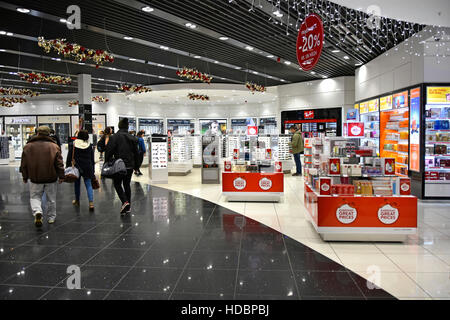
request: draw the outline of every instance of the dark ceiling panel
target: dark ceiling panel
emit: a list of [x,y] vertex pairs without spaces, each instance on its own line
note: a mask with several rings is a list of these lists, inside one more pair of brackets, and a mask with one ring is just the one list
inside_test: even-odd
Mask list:
[[[300,82],[321,78],[321,74],[330,77],[354,75],[354,62],[346,61],[331,52],[331,48],[338,48],[363,64],[368,62],[424,27],[412,24],[405,36],[400,31],[378,41],[383,47],[372,46],[376,35],[362,27],[357,28],[344,19],[345,8],[333,5],[336,10],[332,18],[329,14],[329,1],[315,1],[319,5],[314,9],[323,17],[326,34],[326,48],[315,70],[318,74],[314,75],[297,69],[295,53],[297,33],[294,27],[281,24],[269,13],[255,6],[252,11],[252,1],[242,0],[229,1],[225,0],[177,0],[139,1],[144,5],[148,5],[178,17],[185,18],[196,24],[294,63],[294,68],[199,32],[191,30],[168,19],[160,18],[114,0],[81,1],[61,0],[31,1],[27,0],[11,0],[5,2],[59,17],[67,17],[66,8],[74,3],[80,6],[83,24],[114,32],[191,53],[191,57],[186,56],[88,30],[68,30],[65,24],[4,9],[0,10],[0,29],[33,37],[44,36],[48,39],[64,38],[91,48],[108,50],[114,54],[175,67],[194,67],[217,77],[212,82],[243,83],[248,80],[268,86],[282,84],[277,80],[246,72],[246,68],[291,82]],[[121,59],[104,66],[127,70],[122,72],[101,68],[96,70],[90,67],[21,56],[21,67],[53,72],[77,74],[84,72],[92,73],[93,77],[140,84],[178,83],[175,70]],[[48,55],[33,41],[17,39],[0,36],[0,48],[56,57],[53,53]],[[287,1],[272,1],[286,17],[289,11],[290,21],[302,21],[307,9],[299,5],[295,11],[287,7]],[[239,70],[195,59],[194,54],[243,68]],[[0,52],[0,59],[8,55],[5,61],[18,64],[18,57]],[[388,28],[397,23],[385,18],[382,25]],[[155,77],[140,76],[126,71],[154,74]],[[368,18],[363,13],[357,18],[362,20]]]

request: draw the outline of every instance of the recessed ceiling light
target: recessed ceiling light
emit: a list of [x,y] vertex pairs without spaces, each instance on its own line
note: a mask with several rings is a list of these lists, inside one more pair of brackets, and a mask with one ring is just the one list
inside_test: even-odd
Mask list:
[[58,20],[62,23],[67,23],[67,20],[62,18]]
[[251,72],[254,74],[260,74],[256,71]]
[[317,72],[311,71],[311,74],[315,75],[316,73]]
[[185,26],[189,28],[194,29],[198,27],[194,24],[192,23],[186,23]]
[[160,79],[165,79],[165,77],[163,76],[159,76]]
[[85,65],[85,63],[80,62],[77,64],[81,65]]
[[341,51],[337,49],[336,49],[331,51],[334,53],[338,53]]
[[363,63],[359,63],[355,64],[355,66],[361,66],[362,64]]
[[202,57],[197,55],[195,56],[194,57],[194,58],[199,59]]
[[109,69],[114,71],[118,69],[110,67]]
[[152,12],[155,10],[149,6],[145,6],[141,8],[142,11],[147,12]]
[[235,67],[236,70],[239,70],[243,68],[236,66],[238,67]]
[[165,46],[160,46],[160,49],[167,50],[169,50],[169,47]]
[[9,32],[7,32],[6,35],[9,36],[13,36],[13,33]]
[[97,79],[100,81],[104,81],[106,79],[101,78]]
[[268,55],[267,58],[274,58],[274,56],[272,55]]
[[0,49],[0,52],[6,52],[6,50],[4,49]]
[[284,62],[286,65],[290,65],[292,63],[290,61],[286,61]]
[[229,39],[228,37],[223,36],[218,38],[221,39],[219,40],[225,41]]
[[279,10],[275,10],[277,11],[273,12],[273,16],[274,15],[280,18],[284,16],[283,15]]
[[213,62],[216,64],[218,64],[220,62],[216,60],[216,61]]
[[136,59],[134,58],[129,58],[130,61],[136,61]]
[[254,48],[250,46],[247,46],[244,48],[250,51],[254,50]]
[[6,31],[0,31],[0,35],[6,35]]
[[165,66],[163,64],[159,64],[156,66],[163,67]]
[[125,36],[124,35],[124,39],[127,40],[133,40],[133,37]]
[[328,78],[328,76],[325,76],[325,75],[321,77],[324,79]]
[[17,11],[23,13],[28,13],[31,11],[29,9],[23,8],[17,8]]
[[351,59],[347,56],[342,57],[346,60],[347,60]]

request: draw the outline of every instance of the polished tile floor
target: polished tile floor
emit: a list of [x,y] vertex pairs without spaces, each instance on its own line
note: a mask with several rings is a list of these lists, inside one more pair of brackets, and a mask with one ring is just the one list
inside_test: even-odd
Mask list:
[[[329,258],[318,251],[324,245],[308,233],[311,244],[305,245],[279,232],[280,227],[289,224],[287,215],[284,220],[282,213],[289,209],[299,211],[298,203],[272,205],[271,213],[262,212],[257,205],[247,204],[249,215],[264,215],[255,219],[213,202],[203,200],[198,196],[133,181],[133,210],[131,215],[121,218],[118,212],[120,204],[109,180],[104,182],[101,189],[95,192],[96,211],[89,213],[86,197],[83,193],[81,209],[72,206],[72,185],[64,184],[58,188],[57,217],[56,225],[45,224],[40,231],[34,227],[28,202],[28,187],[21,182],[17,167],[0,167],[0,271],[0,299],[193,299],[395,299],[389,293],[374,286],[365,279],[336,261],[336,257]],[[74,278],[67,272],[75,267],[81,268],[81,290],[69,290],[68,286]],[[409,255],[400,256],[395,264],[404,264],[413,275],[419,264],[408,260]],[[433,272],[440,273],[444,268],[431,259],[420,262],[433,265]],[[417,278],[426,288],[431,273]],[[307,225],[291,223],[292,229],[307,230]],[[192,193],[214,192],[215,188],[203,188]]]
[[[450,202],[443,203],[435,202],[419,202],[418,213],[419,228],[417,235],[410,236],[406,243],[387,243],[323,242],[307,219],[307,213],[303,204],[303,179],[286,175],[285,180],[285,192],[283,200],[279,203],[228,203],[222,195],[220,185],[201,185],[200,169],[194,169],[191,174],[185,177],[169,177],[169,184],[162,187],[192,195],[212,202],[255,220],[297,241],[369,280],[374,278],[372,272],[374,265],[379,271],[378,285],[395,297],[401,299],[450,299]],[[147,173],[144,169],[145,175],[134,179],[143,183],[150,183]]]

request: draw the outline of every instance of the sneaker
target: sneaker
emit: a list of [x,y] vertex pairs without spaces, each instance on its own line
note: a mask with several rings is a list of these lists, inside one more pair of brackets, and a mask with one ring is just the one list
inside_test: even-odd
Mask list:
[[121,213],[120,211],[121,215],[122,215],[126,214],[128,210],[131,210],[131,207],[129,202],[125,202],[122,206],[121,209]]
[[73,200],[72,203],[74,206],[80,206],[80,202],[76,200]]
[[54,224],[55,222],[55,218],[49,218],[48,220],[48,224]]
[[42,217],[43,219],[42,213],[38,212],[35,215],[35,225],[37,228],[41,228],[43,224],[42,221]]

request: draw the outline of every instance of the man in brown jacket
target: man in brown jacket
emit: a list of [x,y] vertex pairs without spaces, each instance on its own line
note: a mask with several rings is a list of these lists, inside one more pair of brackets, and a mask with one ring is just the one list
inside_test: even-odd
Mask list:
[[46,127],[39,127],[37,131],[37,135],[32,138],[23,149],[20,172],[21,171],[24,183],[27,183],[30,179],[30,202],[34,217],[36,227],[42,227],[43,210],[42,209],[42,197],[45,192],[47,203],[48,224],[54,224],[56,216],[56,201],[57,181],[62,182],[64,178],[64,164],[60,148],[50,136],[50,128]]

